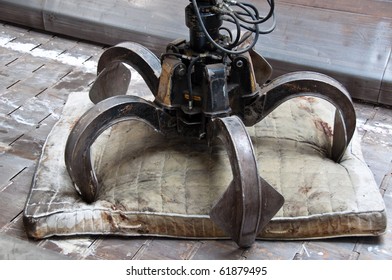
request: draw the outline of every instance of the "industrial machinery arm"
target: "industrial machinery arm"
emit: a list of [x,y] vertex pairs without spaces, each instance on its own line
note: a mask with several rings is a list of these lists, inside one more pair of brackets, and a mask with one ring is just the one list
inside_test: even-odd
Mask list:
[[[209,218],[224,231],[241,247],[251,246],[258,235],[284,204],[284,198],[270,184],[260,177],[252,143],[245,126],[253,126],[285,101],[300,96],[314,96],[327,100],[336,107],[333,140],[328,156],[335,161],[340,161],[354,132],[356,118],[351,99],[344,87],[330,77],[315,72],[298,72],[287,74],[270,81],[272,69],[266,60],[253,49],[261,34],[269,34],[275,28],[274,0],[266,0],[270,11],[262,17],[257,8],[250,4],[231,0],[191,0],[185,9],[186,24],[189,29],[189,40],[178,39],[168,45],[165,53],[159,58],[143,46],[130,42],[122,43],[106,50],[99,60],[97,78],[90,91],[90,98],[96,105],[86,112],[75,125],[68,139],[65,154],[66,166],[77,190],[86,202],[91,203],[97,199],[100,187],[91,163],[90,147],[103,131],[118,122],[131,119],[144,121],[163,134],[176,134],[180,137],[194,137],[205,140],[207,144],[219,139],[228,152],[233,175],[233,179],[226,191],[212,208]],[[136,96],[126,95],[131,78],[130,70],[123,64],[131,66],[142,76],[155,98],[154,103]],[[264,31],[260,25],[270,24]]]

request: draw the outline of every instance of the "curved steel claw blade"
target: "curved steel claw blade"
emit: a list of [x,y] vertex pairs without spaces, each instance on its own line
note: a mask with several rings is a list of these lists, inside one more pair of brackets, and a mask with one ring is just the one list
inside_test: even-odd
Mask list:
[[258,168],[251,140],[242,121],[236,116],[222,118],[217,118],[213,120],[209,128],[209,140],[218,139],[223,143],[228,153],[233,174],[233,180],[226,191],[210,212],[210,218],[224,231],[241,247],[248,247],[252,245],[260,232],[273,217],[283,205],[284,198],[264,180],[259,175]]
[[124,64],[128,65],[135,69],[142,77],[153,94],[154,96],[157,94],[159,79],[161,72],[161,65],[160,61],[150,50],[139,44],[131,42],[125,42],[109,48],[102,54],[99,60],[97,69],[98,75],[93,85],[90,90],[90,98],[95,104],[105,99],[115,95],[125,95],[127,92],[131,76],[131,72]]
[[352,101],[350,96],[346,89],[338,82],[330,77],[323,74],[312,72],[294,72],[279,77],[263,87],[259,96],[254,102],[247,106],[245,110],[244,122],[246,126],[252,126],[264,118],[284,102],[296,97],[307,96],[314,96],[328,101],[336,108],[332,144],[329,154],[331,159],[337,162],[341,160],[347,147],[351,140],[356,128],[356,116]]
[[99,185],[90,156],[90,149],[94,142],[103,131],[116,123],[127,120],[134,119],[142,120],[157,130],[160,130],[158,108],[152,103],[145,100],[139,97],[126,95],[128,96],[117,96],[106,99],[94,106],[81,117],[72,130],[67,141],[65,151],[65,161],[68,172],[76,188],[84,200],[88,203],[94,202],[99,192]]
[[95,104],[103,100],[113,96],[120,95],[126,95],[128,87],[130,83],[131,79],[131,72],[124,64],[120,63],[112,63],[102,70],[97,77],[95,81],[90,89],[90,100]]

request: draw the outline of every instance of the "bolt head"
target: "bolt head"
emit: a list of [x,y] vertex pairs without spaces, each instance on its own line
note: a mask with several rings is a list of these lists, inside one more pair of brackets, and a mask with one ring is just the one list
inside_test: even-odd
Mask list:
[[176,70],[176,75],[181,76],[185,76],[186,74],[186,69],[184,65],[179,65]]
[[238,60],[236,63],[236,67],[241,68],[244,66],[244,62],[242,60]]

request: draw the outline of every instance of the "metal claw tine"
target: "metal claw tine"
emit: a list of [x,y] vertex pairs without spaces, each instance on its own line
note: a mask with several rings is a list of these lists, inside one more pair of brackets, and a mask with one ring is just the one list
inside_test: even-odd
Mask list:
[[90,92],[90,99],[95,103],[115,95],[119,95],[126,94],[128,88],[130,76],[129,72],[130,72],[124,64],[128,65],[137,71],[142,77],[154,96],[156,96],[161,72],[161,66],[160,61],[150,50],[139,44],[131,42],[125,42],[112,47],[104,51],[99,60],[97,70],[98,76]]
[[330,77],[319,73],[311,72],[294,72],[279,77],[268,84],[261,88],[261,92],[258,99],[246,107],[244,120],[245,126],[252,126],[263,119],[281,104],[295,97],[308,96],[314,96],[328,101],[336,108],[337,112],[335,116],[335,120],[332,146],[330,152],[330,158],[336,162],[340,161],[347,147],[351,140],[356,128],[356,116],[352,101],[350,96],[346,89],[338,82]]
[[131,79],[131,71],[124,65],[122,63],[114,62],[102,70],[97,77],[90,90],[89,93],[90,100],[95,104],[103,100],[116,95],[126,95]]
[[104,100],[99,103],[86,112],[79,120],[74,127],[66,143],[65,156],[65,161],[68,172],[76,188],[82,197],[86,202],[91,203],[95,201],[99,193],[99,184],[90,157],[90,148],[101,133],[111,126],[121,121],[133,119],[138,119],[142,120],[157,130],[159,130],[159,118],[157,112],[157,107],[150,102],[135,96],[115,96]]
[[233,174],[233,180],[223,195],[212,209],[209,217],[241,247],[248,247],[252,245],[259,233],[283,205],[284,198],[277,192],[264,180],[260,178],[251,140],[241,120],[236,116],[222,118],[218,118],[212,121],[210,140],[217,138],[222,142],[228,153]]

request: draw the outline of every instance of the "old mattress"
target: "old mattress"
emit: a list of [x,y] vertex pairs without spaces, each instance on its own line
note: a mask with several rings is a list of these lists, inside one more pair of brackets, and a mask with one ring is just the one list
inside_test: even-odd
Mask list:
[[[232,178],[231,171],[226,152],[218,146],[208,148],[203,141],[187,140],[180,137],[167,137],[156,132],[142,122],[130,121],[118,124],[102,134],[93,147],[94,166],[103,187],[98,200],[92,204],[87,204],[81,200],[74,188],[66,170],[64,160],[64,148],[69,133],[77,119],[92,105],[86,92],[71,94],[60,119],[51,132],[44,146],[24,211],[24,225],[29,236],[38,239],[53,236],[83,235],[160,236],[180,238],[225,238],[224,233],[212,223],[208,214],[217,199],[222,195]],[[302,239],[347,236],[380,235],[386,230],[386,217],[385,206],[372,174],[362,157],[359,139],[355,136],[342,161],[338,164],[332,161],[325,155],[331,141],[334,107],[316,98],[297,98],[283,104],[268,117],[249,130],[255,149],[261,175],[265,179],[285,197],[285,205],[260,234],[258,238],[271,239]]]

